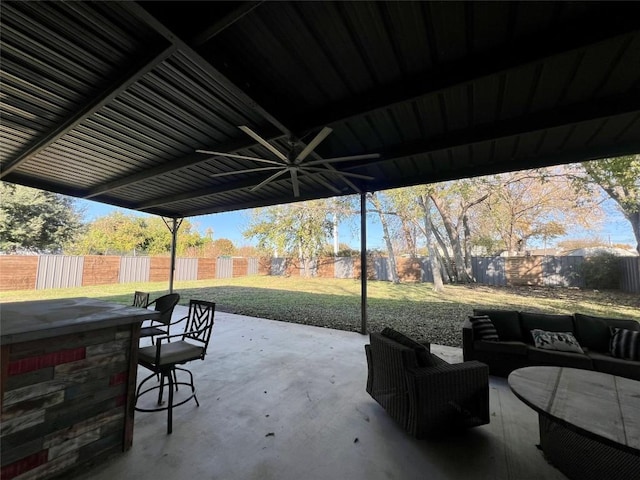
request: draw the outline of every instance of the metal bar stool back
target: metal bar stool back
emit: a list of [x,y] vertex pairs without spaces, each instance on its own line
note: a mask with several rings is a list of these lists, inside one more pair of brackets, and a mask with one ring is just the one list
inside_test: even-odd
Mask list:
[[[138,353],[138,363],[152,372],[149,376],[142,380],[138,386],[136,393],[136,411],[153,412],[167,410],[168,420],[167,434],[172,433],[172,417],[174,408],[194,399],[199,407],[192,373],[188,370],[177,366],[196,360],[204,360],[210,339],[214,323],[215,303],[197,300],[191,300],[189,304],[189,314],[176,323],[185,322],[183,333],[156,337],[155,345],[139,348]],[[157,406],[153,408],[145,408],[138,405],[140,397],[153,390],[158,390]],[[174,390],[178,390],[178,385],[189,386],[190,394],[185,398],[174,404]],[[143,389],[144,384],[160,375],[159,383],[150,387]],[[163,393],[165,385],[168,390],[168,403],[163,405]],[[182,376],[187,375],[188,379],[178,380],[177,371],[182,372]]]

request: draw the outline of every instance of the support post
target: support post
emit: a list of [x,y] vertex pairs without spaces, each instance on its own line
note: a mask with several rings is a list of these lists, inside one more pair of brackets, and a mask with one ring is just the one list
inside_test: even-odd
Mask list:
[[183,220],[182,218],[178,219],[174,217],[170,226],[165,218],[162,218],[165,224],[172,234],[171,251],[170,269],[169,276],[169,293],[173,293],[174,276],[176,259],[177,234]]
[[360,208],[361,226],[360,230],[361,238],[361,307],[361,334],[366,335],[367,333],[367,272],[368,268],[367,263],[367,247],[366,210],[366,192],[360,193]]

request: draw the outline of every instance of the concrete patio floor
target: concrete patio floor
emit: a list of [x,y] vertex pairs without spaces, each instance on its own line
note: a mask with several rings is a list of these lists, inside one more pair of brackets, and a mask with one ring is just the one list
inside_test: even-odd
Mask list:
[[[367,371],[364,347],[369,338],[356,333],[286,323],[217,312],[213,335],[205,361],[194,362],[189,366],[195,377],[200,407],[191,402],[174,409],[173,435],[166,435],[166,413],[136,413],[133,449],[82,473],[78,478],[96,480],[129,479],[143,480],[184,479],[368,479],[511,479],[515,480],[566,479],[564,475],[548,464],[536,446],[539,441],[537,415],[514,396],[503,379],[491,377],[491,423],[468,431],[458,436],[436,441],[418,441],[405,434],[365,391]],[[461,362],[461,349],[433,345],[432,351],[451,362]],[[178,307],[176,317],[186,314],[186,308]],[[139,380],[149,373],[140,369]]]

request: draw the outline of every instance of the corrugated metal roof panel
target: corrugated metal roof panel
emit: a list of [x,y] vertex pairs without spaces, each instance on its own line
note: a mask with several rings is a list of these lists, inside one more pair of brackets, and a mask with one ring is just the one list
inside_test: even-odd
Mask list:
[[[195,153],[200,148],[274,160],[275,155],[236,127],[246,124],[286,154],[290,132],[308,142],[327,123],[333,130],[308,159],[380,152],[383,158],[335,163],[336,170],[373,176],[373,180],[352,177],[348,182],[331,173],[299,176],[300,198],[321,197],[579,159],[583,156],[640,150],[638,85],[640,81],[640,32],[637,5],[584,3],[324,2],[265,2],[248,12],[233,4],[202,4],[186,10],[179,3],[59,2],[36,3],[2,2],[2,93],[0,139],[1,178],[106,202],[176,216],[292,201],[293,187],[289,173],[255,191],[250,189],[272,175],[263,162]],[[231,20],[226,25],[206,23],[222,15]],[[211,176],[238,171],[235,175]]]

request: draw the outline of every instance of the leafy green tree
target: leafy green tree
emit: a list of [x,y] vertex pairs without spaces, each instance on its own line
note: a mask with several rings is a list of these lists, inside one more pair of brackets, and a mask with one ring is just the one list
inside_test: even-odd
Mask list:
[[43,191],[27,187],[0,182],[0,250],[11,253],[15,252],[28,251],[42,253],[58,253],[82,231],[82,212],[76,208],[74,201],[70,198],[59,194]]
[[86,232],[70,250],[71,253],[80,254],[97,254],[101,255],[134,253],[134,251],[143,252],[145,242],[145,224],[143,218],[116,211],[108,215],[96,219],[89,224]]
[[307,267],[308,261],[318,256],[331,237],[333,229],[333,211],[327,200],[316,200],[311,201],[254,209],[248,228],[242,234],[249,239],[258,239],[258,248],[265,249],[281,254],[297,256],[305,267],[306,275],[310,273]]
[[[172,234],[161,217],[144,217],[118,212],[114,212],[90,222],[86,234],[74,245],[73,252],[77,254],[131,254],[138,253],[152,255],[169,255],[171,247]],[[206,239],[200,236],[188,220],[184,220],[178,231],[176,255],[185,256],[190,248],[202,246]]]
[[224,238],[213,240],[212,244],[214,248],[218,253],[218,255],[233,255],[236,250],[235,246],[231,240]]

